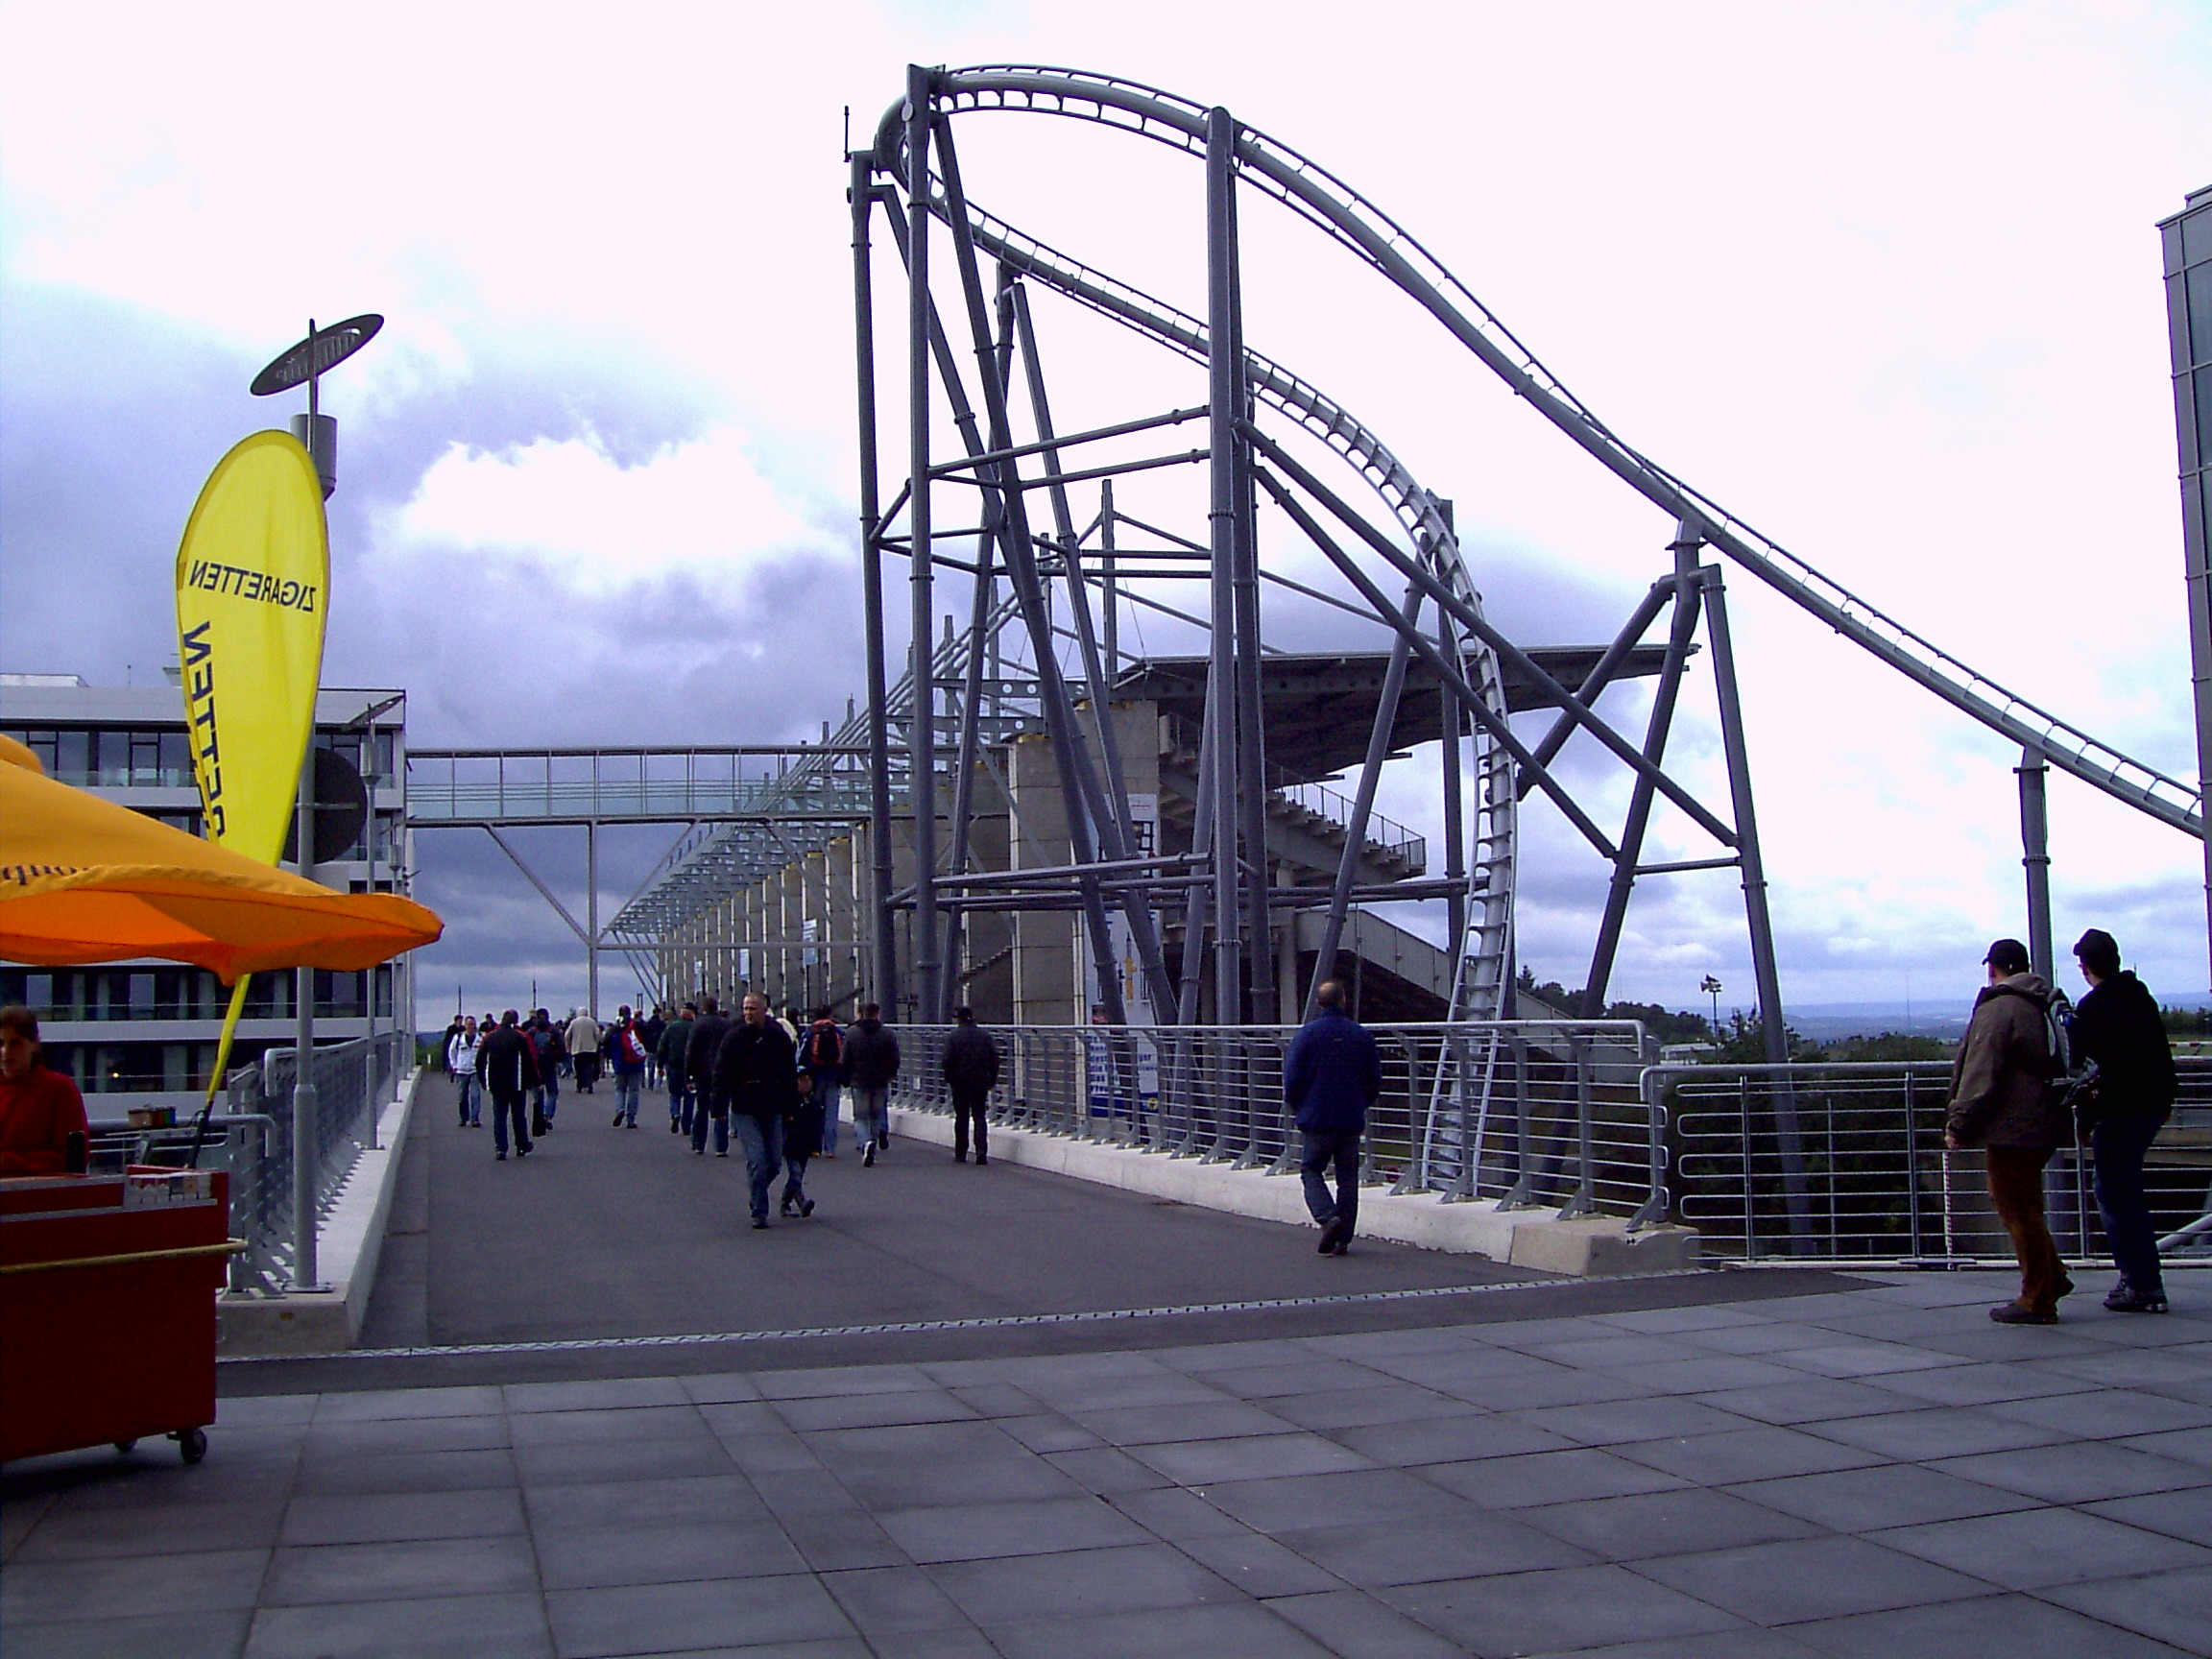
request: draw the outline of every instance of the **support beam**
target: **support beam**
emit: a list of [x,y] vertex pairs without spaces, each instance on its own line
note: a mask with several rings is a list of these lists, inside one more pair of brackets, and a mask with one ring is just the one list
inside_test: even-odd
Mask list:
[[2025,749],[2017,774],[2028,916],[2028,939],[2032,970],[2049,984],[2056,985],[2051,901],[2046,786],[2048,764],[2038,750]]
[[908,66],[906,142],[909,224],[906,255],[908,280],[909,574],[913,708],[908,725],[909,781],[917,904],[912,935],[917,1017],[929,1022],[943,1018],[938,954],[941,943],[934,886],[937,865],[935,781],[935,700],[931,657],[934,632],[931,548],[931,403],[930,325],[933,320],[928,279],[930,215],[929,158],[933,127],[933,74],[920,65]]
[[1238,425],[1245,407],[1240,361],[1234,348],[1237,310],[1234,212],[1235,122],[1227,110],[1216,106],[1206,114],[1206,201],[1210,463],[1209,545],[1212,566],[1207,730],[1202,739],[1202,788],[1211,787],[1213,825],[1215,1022],[1232,1025],[1242,1022],[1238,939],[1238,822],[1236,757],[1239,726],[1236,682],[1238,519]]
[[880,525],[871,246],[874,195],[870,156],[855,151],[849,158],[849,199],[852,220],[860,478],[860,534],[868,707],[867,722],[870,781],[869,840],[874,926],[868,978],[873,998],[897,1011],[898,996],[895,926],[887,901],[893,885],[887,680]]

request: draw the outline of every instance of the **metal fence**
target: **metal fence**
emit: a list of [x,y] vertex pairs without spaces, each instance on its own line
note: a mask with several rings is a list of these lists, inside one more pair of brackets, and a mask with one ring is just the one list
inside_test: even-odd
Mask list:
[[[1643,1097],[1667,1135],[1673,1216],[1699,1231],[1701,1254],[1721,1260],[1815,1259],[1936,1264],[2010,1261],[2009,1241],[1989,1202],[1980,1151],[1949,1152],[1943,1142],[1950,1067],[1947,1061],[1773,1066],[1664,1066],[1644,1071]],[[2180,1059],[2182,1097],[2150,1156],[2147,1174],[2164,1250],[2176,1259],[2212,1254],[2212,1060]],[[2054,1236],[2068,1256],[2094,1257],[2106,1252],[2091,1190],[2093,1167],[2085,1148],[2063,1147],[2046,1171],[2046,1201]]]
[[[230,1072],[221,1112],[211,1118],[198,1164],[228,1171],[231,1236],[245,1241],[247,1250],[229,1259],[229,1289],[238,1292],[276,1294],[293,1287],[297,1239],[293,1180],[295,1048],[270,1049],[260,1064]],[[414,1059],[414,1038],[406,1032],[392,1032],[314,1049],[313,1077],[319,1092],[311,1153],[315,1160],[318,1226],[364,1150],[376,1144],[376,1118]],[[195,1130],[191,1119],[161,1129],[132,1129],[127,1121],[96,1120],[89,1139],[89,1168],[117,1170],[132,1163],[181,1166],[191,1158]]]
[[[1637,1093],[1647,1043],[1641,1024],[1609,1020],[1371,1026],[1381,1047],[1383,1081],[1364,1146],[1364,1181],[1403,1192],[1434,1192],[1449,1200],[1496,1199],[1503,1206],[1627,1214],[1638,1227],[1666,1214],[1664,1115]],[[1002,1059],[988,1116],[996,1123],[1170,1156],[1193,1157],[1279,1174],[1297,1167],[1298,1137],[1284,1101],[1283,1068],[1296,1026],[1123,1027],[1001,1026],[990,1028]],[[908,1109],[950,1112],[941,1063],[951,1026],[899,1027],[903,1063],[892,1098]]]

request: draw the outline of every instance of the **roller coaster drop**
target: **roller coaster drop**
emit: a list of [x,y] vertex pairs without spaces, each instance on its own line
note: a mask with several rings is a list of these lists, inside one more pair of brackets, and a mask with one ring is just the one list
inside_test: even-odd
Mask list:
[[[1324,169],[1228,114],[1131,82],[1050,67],[909,68],[906,95],[851,163],[869,703],[841,739],[869,745],[877,957],[888,1003],[898,992],[895,911],[911,906],[911,1000],[921,1019],[944,1019],[957,982],[963,917],[975,908],[1079,910],[1110,1022],[1124,1021],[1109,910],[1121,912],[1154,1020],[1192,1022],[1210,951],[1214,1019],[1266,1018],[1277,1002],[1269,915],[1286,904],[1328,908],[1315,981],[1331,973],[1408,668],[1416,659],[1442,688],[1444,878],[1420,889],[1447,902],[1455,957],[1451,1017],[1492,1020],[1509,1012],[1518,803],[1540,790],[1613,869],[1582,1012],[1599,1013],[1636,878],[1699,868],[1740,870],[1768,1058],[1785,1059],[1780,995],[1720,566],[1701,557],[1708,546],[2022,750],[2038,781],[2046,762],[2200,839],[2204,831],[2200,789],[2140,763],[1997,685],[1837,585],[1628,445],[1575,398],[1446,268],[1374,204]],[[1349,411],[1243,342],[1238,223],[1238,187],[1261,192],[1303,218],[1419,304],[1517,395],[1667,517],[1672,562],[1579,684],[1565,685],[1488,621],[1456,542],[1451,515]],[[1332,888],[1271,889],[1264,852],[1266,781],[1260,600],[1262,579],[1300,587],[1260,567],[1256,527],[1263,496],[1334,566],[1351,599],[1299,590],[1388,629],[1392,646],[1336,878]],[[1054,115],[1115,129],[1186,152],[1206,167],[1206,317],[1192,317],[1016,230],[966,197],[952,118],[989,112]],[[1174,465],[1204,465],[1211,486],[1204,541],[1159,534],[1197,558],[1208,583],[1210,646],[1191,850],[1169,857],[1139,846],[1112,719],[1080,717],[1110,706],[1118,607],[1150,603],[1116,570],[1114,478]],[[1076,301],[1208,370],[1207,402],[1065,435],[1054,432],[1028,301],[1032,287]],[[1011,703],[1049,738],[1073,849],[1068,865],[979,880],[972,871],[973,783],[986,726]],[[873,254],[878,215],[894,235],[907,293],[907,478],[886,506],[879,482]],[[1671,717],[1701,624],[1714,676],[1730,798],[1725,815],[1709,808],[1664,765]],[[1624,825],[1610,836],[1550,764],[1578,730],[1610,751],[1634,776]],[[1646,730],[1632,738],[1595,712],[1601,693],[1671,605],[1664,656]],[[1642,862],[1647,824],[1663,796],[1714,839],[1713,856],[1665,865]],[[1324,443],[1382,498],[1389,523],[1361,514],[1283,441],[1296,430]],[[884,554],[909,559],[912,658],[897,681],[886,664]],[[1204,420],[1206,444],[1176,453],[1081,465],[1134,436]],[[936,640],[934,575],[941,564],[972,573],[966,633]],[[1508,720],[1509,679],[1560,711],[1540,742],[1524,743]],[[939,530],[932,511],[947,483],[980,497],[980,526]],[[914,882],[895,889],[892,823],[910,815]],[[1180,907],[1180,982],[1168,974],[1159,905]],[[931,429],[938,398],[951,411],[961,452],[941,458]],[[1102,513],[1079,532],[1071,490],[1098,484]],[[939,709],[958,723],[955,752],[939,752]],[[974,361],[973,398],[953,342],[963,329]],[[1062,637],[1073,642],[1079,688],[1060,668]],[[952,537],[974,538],[974,564],[944,551]],[[895,813],[894,764],[902,758],[907,800]],[[1016,434],[1016,392],[1026,400],[1030,436]],[[1066,623],[1052,616],[1054,577],[1066,591]],[[933,252],[949,245],[952,271],[941,280]],[[2047,900],[2036,945],[2049,962]],[[1031,525],[1040,493],[1053,528]],[[1105,653],[1093,603],[1104,592]],[[1025,646],[1022,681],[1004,677]]]

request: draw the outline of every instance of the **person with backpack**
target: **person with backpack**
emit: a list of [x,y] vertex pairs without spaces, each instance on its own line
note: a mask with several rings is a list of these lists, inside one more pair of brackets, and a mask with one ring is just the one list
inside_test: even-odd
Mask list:
[[966,1163],[972,1123],[976,1166],[987,1166],[987,1105],[989,1093],[998,1079],[999,1056],[996,1041],[977,1024],[973,1007],[963,1006],[955,1011],[955,1028],[947,1043],[942,1059],[942,1072],[950,1094],[954,1117],[953,1161]]
[[801,1066],[812,1080],[810,1100],[821,1113],[821,1156],[835,1158],[841,1088],[843,1083],[843,1037],[829,1007],[818,1008],[799,1046]]
[[2023,1278],[2018,1298],[1990,1310],[1989,1318],[2003,1324],[2056,1324],[2056,1303],[2075,1288],[2046,1222],[2043,1169],[2071,1130],[2062,1090],[2056,1086],[2066,1066],[2062,1030],[2055,1022],[2053,988],[2031,971],[2029,952],[2019,941],[2008,938],[1995,941],[1984,955],[1988,983],[1979,996],[1951,1080],[1945,1144],[1950,1149],[1983,1148],[1991,1201],[2012,1242]]
[[600,1028],[589,1009],[577,1011],[565,1030],[565,1046],[573,1061],[578,1091],[583,1094],[591,1094],[600,1069]]
[[2094,1191],[2105,1236],[2121,1276],[2103,1303],[2111,1311],[2161,1313],[2168,1311],[2156,1238],[2144,1184],[2143,1164],[2150,1145],[2171,1114],[2179,1089],[2171,1046],[2156,1001],[2132,972],[2121,969],[2119,946],[2109,933],[2094,928],[2084,932],[2074,948],[2080,972],[2090,988],[2075,1011],[2070,1030],[2074,1058],[2093,1068],[2077,1113],[2094,1157]]
[[640,1091],[647,1063],[647,1049],[637,1023],[628,1006],[620,1006],[615,1022],[603,1036],[603,1043],[612,1064],[617,1103],[612,1125],[636,1129]]
[[702,1012],[692,1027],[685,1051],[685,1070],[695,1097],[689,1124],[692,1149],[696,1156],[704,1156],[711,1119],[717,1158],[729,1156],[729,1101],[715,1087],[714,1069],[720,1047],[733,1026],[733,1022],[722,1012],[717,998],[709,995],[702,999]]
[[898,1039],[880,1022],[878,1005],[871,1001],[857,1004],[855,1021],[845,1035],[842,1054],[847,1083],[852,1093],[855,1136],[864,1145],[863,1167],[873,1167],[878,1152],[888,1149],[888,1091],[902,1065]]
[[536,1009],[528,1034],[538,1065],[540,1081],[533,1094],[534,1134],[541,1137],[548,1133],[553,1125],[558,1104],[560,1067],[566,1054],[560,1028],[551,1023],[548,1009]]
[[685,1052],[697,1016],[696,1005],[685,1001],[675,1018],[666,1022],[656,1046],[656,1055],[667,1091],[672,1133],[688,1133],[691,1127],[692,1096],[685,1066]]

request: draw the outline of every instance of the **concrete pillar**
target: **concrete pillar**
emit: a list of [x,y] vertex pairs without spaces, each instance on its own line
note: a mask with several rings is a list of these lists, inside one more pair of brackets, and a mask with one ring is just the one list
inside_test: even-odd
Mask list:
[[854,947],[859,939],[861,908],[855,902],[854,884],[858,836],[833,840],[825,852],[826,925],[830,938],[837,943],[827,958],[829,962],[827,998],[841,1020],[850,1018],[853,1002],[865,994],[861,953]]
[[[1078,975],[1079,914],[1066,911],[1018,913],[1013,920],[1012,993],[1014,1023],[1069,1025],[1084,1022],[1089,1011],[1078,1008],[1080,979]],[[1041,734],[1021,736],[1008,745],[1007,757],[1012,805],[1021,824],[1012,831],[1014,868],[1065,866],[1072,856],[1067,809],[1050,743]]]

